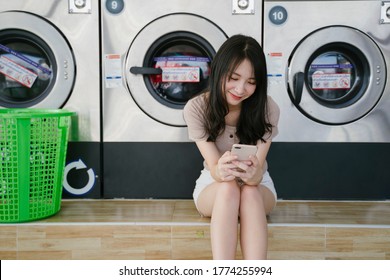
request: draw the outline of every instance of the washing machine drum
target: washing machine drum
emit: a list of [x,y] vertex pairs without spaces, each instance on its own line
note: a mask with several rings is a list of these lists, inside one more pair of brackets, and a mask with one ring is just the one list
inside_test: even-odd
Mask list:
[[5,12],[0,14],[0,107],[17,107],[21,108],[30,107],[53,108],[60,108],[65,102],[69,96],[73,87],[75,71],[75,66],[71,50],[63,36],[56,28],[46,21],[35,15],[19,12]]
[[169,106],[183,106],[192,97],[196,94],[202,91],[207,87],[210,69],[210,65],[211,59],[208,57],[202,57],[200,53],[182,53],[178,52],[176,53],[165,53],[163,57],[154,57],[154,61],[151,66],[156,69],[161,69],[161,73],[147,77],[145,83],[151,87],[151,93],[156,93],[154,96],[158,97]]

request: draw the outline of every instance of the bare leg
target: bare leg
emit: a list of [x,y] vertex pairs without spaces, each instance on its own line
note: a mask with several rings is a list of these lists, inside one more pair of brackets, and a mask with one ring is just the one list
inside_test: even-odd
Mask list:
[[213,259],[234,259],[236,254],[237,244],[237,237],[238,221],[240,197],[240,190],[235,181],[219,183],[215,182],[203,190],[199,196],[198,201],[198,206],[201,213],[206,216],[211,216],[210,233],[211,231],[211,240]]
[[275,198],[271,191],[264,187],[243,186],[241,190],[240,217],[240,237],[241,247],[244,259],[267,259],[268,232],[266,215],[271,211],[275,203]]

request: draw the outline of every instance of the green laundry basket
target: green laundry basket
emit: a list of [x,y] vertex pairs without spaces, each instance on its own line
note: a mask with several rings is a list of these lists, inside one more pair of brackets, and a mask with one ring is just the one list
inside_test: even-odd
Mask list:
[[4,223],[32,221],[50,216],[59,212],[62,194],[62,187],[69,129],[71,118],[75,113],[59,109],[54,110],[46,109],[0,109],[0,222]]

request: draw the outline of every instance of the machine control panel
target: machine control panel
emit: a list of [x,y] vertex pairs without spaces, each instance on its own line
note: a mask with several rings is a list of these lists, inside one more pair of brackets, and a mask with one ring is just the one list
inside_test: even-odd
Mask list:
[[93,0],[68,0],[69,6],[69,13],[72,14],[90,14],[91,12],[91,1]]
[[384,1],[383,3],[382,1],[381,12],[381,18],[380,23],[384,24],[387,23],[387,24],[390,23],[390,1]]
[[232,0],[232,13],[233,15],[246,14],[253,14],[255,13],[254,0]]

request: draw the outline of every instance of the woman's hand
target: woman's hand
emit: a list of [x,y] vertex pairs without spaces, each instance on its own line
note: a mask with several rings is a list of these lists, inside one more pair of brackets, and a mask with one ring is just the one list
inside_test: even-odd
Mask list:
[[233,160],[232,163],[235,166],[232,170],[231,174],[238,178],[240,178],[245,184],[257,186],[261,182],[263,173],[262,167],[259,163],[258,157],[254,156],[250,156],[249,159],[250,160],[242,161]]
[[235,170],[238,167],[232,162],[236,161],[237,157],[238,156],[232,155],[230,151],[226,151],[221,157],[218,161],[216,168],[216,173],[220,180],[221,181],[231,181],[235,179],[236,175],[234,174]]

